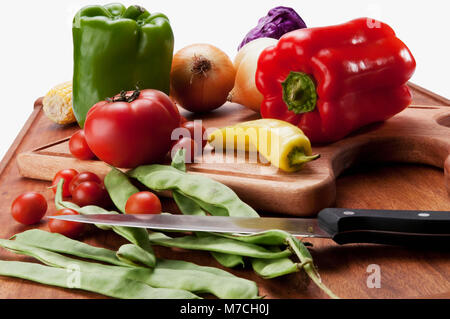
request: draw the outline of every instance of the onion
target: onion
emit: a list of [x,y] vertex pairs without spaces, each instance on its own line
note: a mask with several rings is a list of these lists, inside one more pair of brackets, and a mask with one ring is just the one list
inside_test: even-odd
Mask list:
[[240,49],[234,60],[234,66],[236,70],[236,76],[234,86],[228,98],[232,102],[241,104],[259,113],[261,103],[263,98],[262,94],[257,90],[255,82],[255,77],[257,66],[259,56],[264,49],[270,46],[276,45],[277,40],[270,38],[259,38],[248,43]]
[[208,44],[193,44],[178,51],[174,56],[172,64],[171,77],[171,95],[174,100],[184,108],[192,112],[206,112],[218,108],[226,102],[228,94],[234,85],[235,71],[233,64],[227,55],[222,51],[216,47]]

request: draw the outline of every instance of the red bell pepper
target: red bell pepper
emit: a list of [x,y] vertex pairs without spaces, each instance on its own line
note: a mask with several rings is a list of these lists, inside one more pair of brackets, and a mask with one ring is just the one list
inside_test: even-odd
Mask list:
[[326,143],[339,140],[355,130],[370,123],[386,120],[406,108],[411,103],[411,95],[406,83],[413,74],[416,64],[412,54],[403,42],[397,38],[391,27],[384,23],[365,18],[361,18],[342,24],[333,26],[301,29],[285,34],[276,45],[266,49],[260,54],[255,78],[257,87],[264,97],[261,107],[261,117],[281,119],[296,125],[315,143]]

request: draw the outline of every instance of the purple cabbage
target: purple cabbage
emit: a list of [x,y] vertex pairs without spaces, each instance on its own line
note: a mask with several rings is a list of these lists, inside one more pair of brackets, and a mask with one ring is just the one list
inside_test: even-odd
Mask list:
[[267,15],[259,19],[257,26],[248,32],[239,46],[238,50],[247,43],[253,40],[264,37],[274,38],[278,40],[284,34],[294,30],[306,28],[306,24],[296,12],[295,10],[289,7],[278,6],[270,10]]

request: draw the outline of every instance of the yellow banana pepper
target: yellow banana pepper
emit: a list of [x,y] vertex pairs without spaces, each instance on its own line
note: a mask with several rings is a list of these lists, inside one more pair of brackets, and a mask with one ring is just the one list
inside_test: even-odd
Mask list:
[[273,165],[286,172],[292,172],[300,170],[304,164],[320,157],[320,154],[312,155],[312,151],[310,141],[304,134],[300,128],[287,122],[275,119],[262,119],[253,121],[243,122],[232,126],[226,127],[213,131],[208,138],[210,144],[215,148],[216,152],[220,150],[234,150],[249,151],[256,150],[263,156]]

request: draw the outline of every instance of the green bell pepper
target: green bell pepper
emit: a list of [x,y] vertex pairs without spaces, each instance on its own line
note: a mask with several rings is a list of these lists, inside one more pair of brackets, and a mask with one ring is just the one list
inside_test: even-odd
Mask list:
[[137,86],[142,89],[150,88],[159,90],[168,94],[170,85],[169,79],[173,53],[174,41],[173,33],[167,17],[161,13],[151,14],[140,6],[131,6],[127,8],[121,4],[111,4],[103,6],[98,5],[84,7],[76,14],[73,23],[74,64],[73,85],[73,110],[79,125],[83,127],[88,110],[96,103],[117,94],[123,90],[133,90]]

